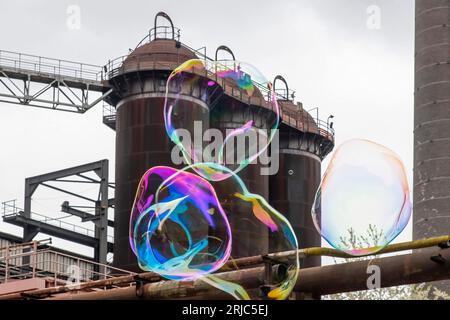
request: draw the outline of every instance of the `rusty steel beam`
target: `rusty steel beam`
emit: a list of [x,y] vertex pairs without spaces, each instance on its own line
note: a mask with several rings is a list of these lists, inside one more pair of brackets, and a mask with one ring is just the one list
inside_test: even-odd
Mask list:
[[[379,267],[381,272],[381,287],[386,287],[427,282],[450,279],[450,249],[445,247],[440,249],[428,249],[420,250],[410,254],[386,257],[313,268],[301,269],[295,289],[296,292],[304,292],[314,296],[337,293],[363,290],[367,289],[367,283],[368,276],[367,269],[368,265],[375,265]],[[200,280],[190,282],[163,281],[124,288],[114,289],[97,292],[82,293],[83,292],[58,295],[50,299],[103,299],[107,300],[124,299],[228,299],[225,293],[212,287]],[[264,284],[265,274],[264,266],[219,274],[217,276],[225,280],[241,284],[247,289],[257,289]]]

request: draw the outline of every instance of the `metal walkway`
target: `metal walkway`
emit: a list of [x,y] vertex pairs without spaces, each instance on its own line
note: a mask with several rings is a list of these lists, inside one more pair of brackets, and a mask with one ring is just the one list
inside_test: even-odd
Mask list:
[[[0,101],[4,102],[72,112],[83,113],[101,101],[112,91],[104,82],[104,68],[100,66],[44,57],[8,51],[0,50]],[[93,98],[91,93],[97,93]]]
[[[19,208],[15,205],[15,201],[3,202],[3,221],[23,228],[31,226],[35,228],[40,232],[66,240],[92,247],[97,247],[99,244],[99,239],[95,238],[95,231],[84,227],[63,221],[57,218],[47,216],[33,212],[28,216]],[[113,252],[113,245],[114,239],[112,236],[108,236],[108,252]]]
[[[105,66],[101,66],[26,54],[8,51],[0,50],[0,102],[10,103],[70,112],[83,113],[103,101],[103,123],[115,131],[116,119],[115,108],[107,104],[105,100],[113,91],[107,81],[123,71],[124,61],[129,58],[128,54],[109,61]],[[319,119],[318,115],[315,119],[300,118],[281,107],[281,121],[286,125],[302,131],[306,129],[313,128],[316,133],[334,141],[334,129],[326,122]],[[155,39],[168,39],[171,33],[167,26],[155,26],[143,40],[137,46],[145,45]],[[217,61],[217,52],[214,60],[206,55],[206,47],[195,49],[181,42],[180,45],[195,53],[198,58],[207,62]],[[289,89],[286,84],[286,89],[276,89],[277,99],[286,100],[294,97],[295,92]],[[268,94],[266,87],[255,83],[264,95]],[[179,41],[179,30],[175,28],[172,32]],[[219,49],[231,52],[227,47],[221,46]],[[159,69],[158,62],[154,61],[154,68]]]
[[[77,256],[67,254],[60,252],[54,250],[45,243],[47,240],[42,241],[35,241],[28,243],[4,246],[0,248],[0,296],[14,292],[27,291],[33,287],[27,288],[27,280],[34,279],[41,279],[38,283],[41,287],[41,289],[62,286],[69,288],[75,288],[83,283],[104,279],[109,279],[121,276],[133,276],[135,273],[112,267],[106,264],[102,264]],[[35,286],[37,282],[32,282],[31,285]]]

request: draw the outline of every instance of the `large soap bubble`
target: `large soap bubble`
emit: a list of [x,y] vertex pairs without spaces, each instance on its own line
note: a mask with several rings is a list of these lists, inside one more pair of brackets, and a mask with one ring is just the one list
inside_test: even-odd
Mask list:
[[[236,61],[208,61],[193,59],[182,64],[171,73],[166,84],[166,94],[164,111],[166,130],[170,138],[178,147],[184,158],[184,163],[191,164],[211,162],[221,164],[236,173],[242,170],[250,163],[254,163],[260,155],[267,151],[268,146],[273,138],[279,125],[280,117],[280,112],[272,84],[254,67],[247,63]],[[215,171],[213,167],[201,167],[193,169],[199,174],[208,180],[215,181],[223,180],[231,176]]]
[[[173,71],[167,79],[164,112],[166,130],[170,138],[177,146],[187,166],[181,170],[165,167],[155,167],[145,173],[139,184],[130,219],[130,244],[142,269],[159,273],[164,277],[175,280],[187,280],[200,279],[228,293],[237,299],[287,299],[296,282],[299,268],[298,244],[296,236],[290,224],[284,216],[269,205],[265,199],[259,195],[250,193],[237,173],[265,152],[275,135],[280,121],[280,112],[273,87],[256,68],[246,63],[235,61],[206,61],[195,59],[185,62]],[[254,252],[259,255],[271,253],[282,253],[271,258],[274,266],[261,288],[248,290],[243,283],[226,281],[215,273],[239,269],[234,257],[248,257]]]
[[187,172],[183,172],[167,167],[154,167],[145,173],[139,184],[130,219],[130,241],[131,247],[138,259],[139,266],[144,270],[156,272],[167,278],[177,280],[193,280],[217,270],[228,260],[231,249],[231,231],[226,217],[213,188],[209,182],[194,174]]
[[[262,299],[260,298],[281,300],[287,298],[291,292],[296,282],[299,268],[298,245],[297,239],[292,227],[286,218],[269,204],[261,195],[250,193],[241,178],[229,169],[216,163],[198,163],[187,167],[179,172],[190,170],[197,172],[206,172],[210,170],[230,177],[228,179],[212,183],[218,194],[223,208],[229,220],[232,233],[233,244],[230,259],[233,263],[233,257],[240,256],[242,252],[251,252],[253,248],[261,239],[256,239],[244,232],[236,232],[238,227],[242,229],[242,225],[246,225],[248,233],[251,233],[252,226],[262,226],[266,231],[265,235],[259,235],[267,240],[265,249],[258,254],[283,253],[278,262],[275,262],[277,271],[272,279],[266,279],[266,285],[263,291],[249,291],[238,282],[231,285],[222,281],[211,284],[235,296]],[[233,225],[231,221],[231,216],[233,216]],[[291,255],[284,255],[289,251]],[[229,269],[223,267],[224,271]]]
[[318,189],[312,211],[313,220],[319,232],[328,243],[335,248],[356,256],[372,254],[378,251],[395,239],[408,223],[412,210],[407,179],[404,167],[398,156],[392,151],[383,146],[370,141],[355,139],[344,143],[335,151]]
[[[297,238],[290,224],[284,216],[269,205],[265,199],[259,195],[250,193],[240,178],[229,169],[214,163],[198,163],[180,170],[164,167],[154,167],[144,175],[139,185],[130,221],[130,243],[142,269],[156,272],[169,279],[179,280],[200,279],[228,293],[238,299],[264,298],[281,300],[288,297],[297,280],[299,263]],[[228,216],[233,213],[226,210],[249,211],[245,219],[254,225],[262,225],[266,230],[267,245],[265,253],[290,252],[278,258],[276,271],[271,279],[267,279],[264,290],[247,290],[244,285],[223,280],[211,273],[219,270],[224,271],[237,270],[233,257],[237,251],[247,251],[255,244],[250,241],[240,241],[239,237],[246,237],[241,233],[233,233],[233,228],[228,221]],[[209,182],[187,170],[202,171],[212,170],[227,175],[231,178],[217,183],[222,190],[220,201],[225,206],[222,207],[214,190]],[[240,246],[232,246],[232,241],[238,242]]]

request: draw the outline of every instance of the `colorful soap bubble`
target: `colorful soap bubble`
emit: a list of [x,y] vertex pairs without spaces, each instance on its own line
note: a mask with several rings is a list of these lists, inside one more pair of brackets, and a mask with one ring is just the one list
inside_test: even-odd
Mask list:
[[[288,220],[279,212],[272,207],[262,196],[249,192],[241,178],[229,169],[216,163],[199,163],[188,166],[179,172],[190,170],[197,172],[204,172],[211,170],[230,177],[229,179],[212,183],[228,219],[234,216],[232,220],[234,224],[230,224],[233,240],[231,255],[231,266],[235,257],[249,256],[256,246],[256,242],[261,242],[260,237],[266,239],[265,248],[257,247],[258,254],[279,253],[290,252],[290,255],[283,255],[279,262],[276,275],[266,285],[262,293],[264,298],[281,300],[287,298],[296,282],[299,268],[298,245],[296,236]],[[255,293],[247,290],[238,283],[229,283],[209,277],[207,281],[215,280],[209,283],[237,297],[261,298],[261,292]],[[253,228],[264,232],[251,236]],[[238,228],[245,228],[245,232],[236,232]],[[230,271],[230,267],[224,266],[223,271]],[[164,184],[171,183],[169,178]],[[171,178],[176,178],[176,174]]]
[[355,256],[359,256],[376,253],[396,238],[406,226],[411,215],[412,208],[410,200],[409,189],[405,170],[401,160],[394,152],[383,146],[367,140],[354,139],[344,143],[335,151],[316,194],[312,210],[312,215],[316,228],[327,242],[335,248]]
[[[187,165],[184,169],[178,170],[168,167],[155,167],[145,173],[139,184],[130,219],[130,244],[137,258],[141,269],[156,272],[166,278],[174,280],[191,280],[200,279],[228,293],[237,299],[265,298],[270,299],[287,299],[298,278],[299,262],[297,238],[290,224],[284,216],[269,205],[265,199],[259,195],[250,193],[240,178],[236,174],[264,153],[275,136],[280,120],[280,112],[272,84],[265,79],[257,69],[246,63],[235,61],[205,61],[194,59],[185,62],[173,71],[167,79],[164,112],[166,131],[181,153]],[[275,265],[272,273],[260,290],[247,290],[242,284],[229,282],[220,277],[217,272],[235,270],[239,267],[233,256],[240,257],[250,256],[252,251],[258,254],[279,253],[274,260]],[[229,216],[233,216],[233,226],[229,221]]]
[[[166,84],[166,92],[164,112],[166,130],[169,136],[179,149],[186,165],[211,162],[221,164],[236,174],[249,164],[254,163],[260,155],[267,151],[268,146],[273,139],[280,122],[280,109],[271,83],[254,67],[247,63],[236,61],[208,61],[193,59],[182,64],[171,73]],[[209,167],[194,168],[203,177],[211,181],[217,181],[226,179],[231,175],[218,172]],[[254,113],[254,108],[261,111]]]
[[[299,268],[298,246],[295,234],[290,224],[284,216],[269,205],[263,197],[250,193],[240,178],[229,169],[214,163],[198,163],[180,170],[164,167],[151,168],[141,179],[133,208],[130,223],[130,243],[142,269],[156,272],[169,279],[180,280],[200,279],[228,293],[237,299],[265,298],[282,300],[287,298],[296,282]],[[279,257],[275,274],[266,284],[263,291],[256,293],[249,291],[239,283],[225,281],[213,273],[219,270],[224,271],[236,270],[233,255],[240,255],[233,250],[245,252],[254,244],[250,241],[240,241],[239,237],[245,235],[234,233],[227,218],[230,213],[221,204],[222,202],[227,209],[234,210],[240,207],[251,213],[247,218],[255,225],[261,225],[266,231],[267,246],[264,253],[290,252]],[[223,185],[220,201],[210,183],[204,179],[187,171],[195,169],[205,171],[206,167],[230,176],[228,180],[214,183]],[[232,246],[232,240],[240,245]]]
[[178,280],[193,280],[218,270],[229,259],[231,248],[231,232],[228,220],[210,183],[197,175],[187,172],[183,172],[167,167],[154,167],[144,174],[139,184],[130,219],[130,246],[137,257],[140,269],[156,272],[169,279]]

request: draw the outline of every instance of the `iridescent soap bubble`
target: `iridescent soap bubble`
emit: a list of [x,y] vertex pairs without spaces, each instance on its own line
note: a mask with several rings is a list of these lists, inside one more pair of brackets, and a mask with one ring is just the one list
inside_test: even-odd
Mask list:
[[[235,173],[239,172],[265,152],[273,138],[279,125],[280,117],[280,111],[272,85],[262,74],[258,69],[248,63],[228,60],[218,61],[208,61],[193,59],[182,64],[171,73],[166,84],[166,95],[164,111],[166,130],[170,138],[179,148],[187,165],[211,162],[221,164]],[[211,181],[223,180],[230,177],[209,167],[194,168],[198,174]]]
[[[222,281],[208,282],[236,297],[245,297],[258,299],[262,298],[283,300],[287,298],[291,292],[296,282],[299,268],[298,245],[297,238],[289,221],[279,212],[275,209],[260,195],[251,193],[247,188],[240,177],[227,168],[215,163],[197,163],[182,170],[206,171],[213,170],[229,176],[229,179],[213,183],[223,208],[230,222],[233,244],[229,263],[224,267],[223,271],[235,270],[233,262],[235,256],[243,256],[239,253],[252,251],[257,242],[261,242],[261,238],[248,237],[250,226],[261,227],[266,232],[260,235],[266,242],[266,250],[257,254],[282,253],[278,259],[278,272],[266,285],[263,291],[255,293],[239,283],[226,283]],[[246,232],[242,232],[242,225],[248,226]],[[284,255],[289,251],[291,255]],[[241,229],[238,233],[237,228]]]
[[335,248],[356,256],[372,254],[380,250],[396,238],[406,226],[409,220],[412,210],[407,179],[403,164],[397,154],[382,145],[366,140],[355,139],[344,143],[335,151],[316,194],[312,210],[313,219],[317,229],[325,240]]
[[227,218],[212,187],[208,181],[192,173],[179,171],[169,167],[154,167],[146,172],[140,181],[134,203],[130,219],[130,245],[137,258],[140,268],[144,270],[156,272],[169,279],[178,280],[193,280],[217,270],[228,260],[231,249],[231,232]]
[[[130,220],[130,244],[137,258],[141,269],[158,273],[169,279],[178,280],[187,280],[200,279],[215,287],[228,293],[237,299],[267,298],[280,300],[288,297],[296,283],[299,267],[298,246],[295,234],[290,224],[284,216],[269,205],[265,199],[259,195],[250,193],[240,178],[230,170],[215,163],[198,163],[180,170],[167,167],[155,167],[145,173],[139,185]],[[248,242],[239,242],[241,233],[234,233],[227,218],[232,212],[225,211],[220,202],[227,203],[232,202],[233,206],[227,209],[241,208],[248,210],[251,223],[255,225],[259,224],[266,229],[267,246],[271,253],[290,252],[290,254],[277,257],[277,272],[261,291],[248,290],[243,283],[226,281],[215,273],[236,270],[238,266],[233,258],[232,240],[243,244],[237,249],[246,250],[255,244]],[[215,170],[229,175],[230,179],[215,184],[226,184],[225,192],[218,198],[211,184],[206,180],[188,171],[193,170]]]

